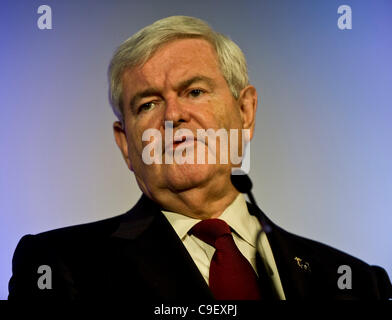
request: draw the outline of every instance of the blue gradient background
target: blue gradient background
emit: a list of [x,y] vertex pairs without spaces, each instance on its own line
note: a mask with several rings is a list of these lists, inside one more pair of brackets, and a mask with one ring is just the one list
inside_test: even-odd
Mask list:
[[[7,298],[12,255],[18,241],[22,235],[101,219],[123,213],[137,201],[141,193],[115,145],[111,126],[115,118],[108,104],[106,70],[113,51],[122,41],[144,26],[164,17],[178,14],[195,16],[204,19],[217,30],[230,36],[243,50],[248,60],[251,82],[258,89],[260,96],[255,138],[251,146],[251,176],[254,182],[254,193],[260,205],[273,221],[290,231],[329,244],[373,264],[380,264],[392,275],[392,202],[391,126],[392,106],[392,1],[198,1],[191,3],[180,1],[39,1],[17,1],[1,3],[0,118],[0,298]],[[353,15],[353,30],[340,31],[337,27],[337,7],[342,4],[351,5]],[[53,30],[37,29],[37,8],[43,4],[51,5],[53,15]]]

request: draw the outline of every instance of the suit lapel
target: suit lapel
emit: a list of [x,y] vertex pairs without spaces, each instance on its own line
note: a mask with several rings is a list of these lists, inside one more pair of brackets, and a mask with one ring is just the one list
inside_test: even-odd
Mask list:
[[[369,287],[362,288],[359,284],[355,290],[339,290],[337,283],[339,275],[337,272],[339,265],[354,264],[354,260],[349,256],[343,253],[339,255],[336,250],[318,242],[300,237],[290,233],[277,226],[270,220],[266,217],[262,211],[248,203],[249,212],[257,216],[257,211],[264,216],[265,221],[270,225],[271,231],[267,235],[275,260],[284,292],[287,299],[332,299],[347,300],[359,299],[369,293]],[[357,269],[356,273],[361,274],[360,269]]]
[[254,215],[261,214],[267,223],[271,228],[270,232],[267,233],[267,237],[272,250],[275,261],[286,299],[299,299],[304,298],[313,293],[314,280],[316,265],[310,253],[303,250],[302,246],[297,246],[297,242],[290,238],[288,233],[274,224],[262,211],[250,204],[248,204],[249,212]]
[[285,295],[287,299],[301,299],[310,295],[313,291],[315,270],[316,266],[307,252],[303,252],[302,248],[295,245],[295,243],[288,241],[289,239],[282,233],[283,231],[274,226],[270,234],[267,236],[271,246]]
[[[117,253],[118,260],[123,266],[125,270],[133,270],[133,273],[124,271],[122,276],[129,279],[138,276],[137,282],[144,286],[151,296],[155,296],[157,299],[193,301],[212,297],[208,286],[186,249],[170,224],[161,212],[159,206],[143,195],[135,207],[128,212],[120,222],[118,228],[112,235],[113,240],[116,241],[116,247],[121,249]],[[118,247],[118,242],[122,243]]]

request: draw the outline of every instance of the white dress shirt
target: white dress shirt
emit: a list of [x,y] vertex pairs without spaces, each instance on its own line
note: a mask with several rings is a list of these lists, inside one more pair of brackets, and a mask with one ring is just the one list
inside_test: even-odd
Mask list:
[[[256,238],[261,226],[257,218],[249,213],[244,196],[240,193],[236,198],[224,211],[218,218],[224,220],[233,230],[232,234],[235,243],[240,251],[250,263],[257,274],[256,263]],[[212,258],[216,249],[193,235],[189,235],[188,232],[194,225],[201,221],[200,219],[195,219],[178,213],[166,211],[161,211],[165,216],[183,243],[208,285],[209,282],[209,269]],[[263,233],[260,239],[259,252],[263,260],[267,265],[273,285],[280,299],[285,300],[285,297],[273,254],[266,235]]]

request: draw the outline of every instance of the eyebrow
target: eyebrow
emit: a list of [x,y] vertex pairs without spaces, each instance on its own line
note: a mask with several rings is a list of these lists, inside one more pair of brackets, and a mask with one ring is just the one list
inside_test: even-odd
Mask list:
[[145,97],[160,95],[160,93],[159,89],[155,88],[148,88],[148,89],[138,92],[134,95],[130,102],[130,106],[132,110],[133,109],[136,103],[136,102]]
[[[213,79],[206,76],[198,75],[195,76],[189,79],[182,81],[177,85],[175,89],[178,90],[182,90],[188,87],[194,83],[197,82],[205,82],[212,90],[215,86],[215,83]],[[143,98],[153,96],[161,96],[161,91],[157,88],[153,88],[153,87],[141,91],[136,93],[132,98],[130,102],[130,106],[132,109],[134,108],[136,103]]]
[[205,82],[212,90],[215,86],[215,83],[213,79],[206,76],[198,75],[195,76],[187,80],[185,80],[181,82],[178,84],[176,89],[179,90],[189,87],[191,85],[196,82]]

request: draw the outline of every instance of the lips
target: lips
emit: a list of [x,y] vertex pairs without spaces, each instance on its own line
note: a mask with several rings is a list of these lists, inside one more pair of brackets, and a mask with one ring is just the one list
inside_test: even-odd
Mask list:
[[183,135],[180,140],[176,141],[169,141],[169,142],[165,144],[165,150],[174,150],[179,146],[185,144],[183,143],[188,143],[188,144],[192,143],[193,144],[197,141],[197,137],[193,136],[194,135],[190,136]]

